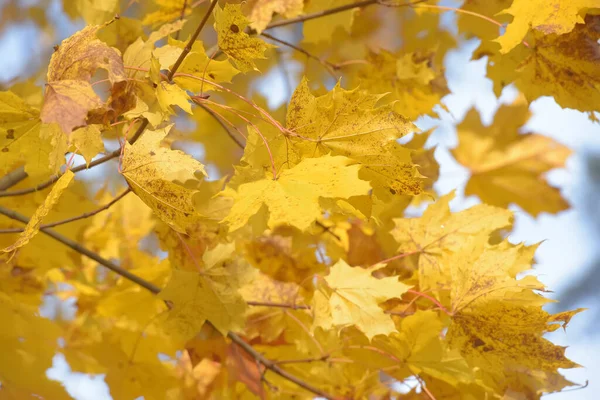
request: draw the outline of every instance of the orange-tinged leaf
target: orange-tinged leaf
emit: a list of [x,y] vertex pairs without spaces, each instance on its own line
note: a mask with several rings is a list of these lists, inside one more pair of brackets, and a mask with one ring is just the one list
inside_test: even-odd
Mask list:
[[85,126],[87,114],[91,110],[103,107],[104,103],[95,93],[90,83],[80,80],[64,80],[60,81],[49,82],[46,87],[45,101],[40,116],[43,123],[57,123],[65,134],[70,134],[73,129],[79,126]]
[[50,83],[58,81],[70,80],[83,81],[89,82],[95,72],[99,67],[107,70],[109,78],[112,84],[126,79],[121,54],[115,49],[110,47],[103,42],[97,39],[96,34],[104,25],[92,25],[86,27],[63,41],[58,47],[52,56],[48,68],[47,81]]
[[54,185],[51,191],[41,206],[37,209],[35,213],[31,218],[25,229],[19,236],[15,243],[1,250],[5,253],[11,252],[25,245],[38,233],[43,220],[58,201],[63,193],[71,182],[74,177],[73,171],[67,170]]

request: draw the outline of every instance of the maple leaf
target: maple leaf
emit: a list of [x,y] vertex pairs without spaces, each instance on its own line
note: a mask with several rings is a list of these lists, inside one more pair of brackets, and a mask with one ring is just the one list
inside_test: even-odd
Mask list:
[[433,52],[415,51],[417,52],[395,54],[381,49],[378,53],[370,52],[367,57],[367,63],[357,71],[353,80],[375,92],[391,91],[392,96],[395,101],[393,109],[412,120],[424,114],[432,115],[434,105],[440,104],[442,97],[449,93],[442,69],[435,69],[433,65]]
[[[185,233],[187,227],[193,224],[198,215],[193,206],[192,197],[195,191],[186,188],[183,183],[188,180],[196,180],[196,172],[205,174],[203,165],[188,155],[178,150],[171,150],[160,146],[161,141],[166,137],[172,125],[155,131],[147,130],[134,145],[126,144],[125,146],[121,172],[134,192],[150,207],[156,212],[158,217],[179,232]],[[176,183],[175,180],[180,180],[181,184]]]
[[402,319],[397,332],[392,332],[389,336],[379,335],[372,340],[371,345],[383,351],[388,357],[374,355],[372,351],[360,350],[352,350],[351,354],[354,359],[371,364],[376,364],[381,368],[386,368],[394,378],[402,380],[415,374],[424,374],[444,381],[452,385],[472,382],[474,378],[472,369],[457,351],[449,348],[448,343],[444,340],[442,335],[445,325],[439,318],[436,312],[419,310],[414,314]]
[[434,204],[430,205],[420,218],[394,218],[395,227],[391,233],[398,245],[398,253],[416,257],[419,276],[420,290],[439,290],[438,283],[447,281],[440,267],[440,257],[445,254],[455,252],[461,249],[466,239],[483,233],[489,236],[498,229],[510,227],[512,223],[512,213],[506,210],[482,204],[457,213],[450,213],[449,202],[455,196],[453,192],[437,200]]
[[[563,167],[566,160],[571,154],[570,150],[551,139],[537,134],[519,134],[517,129],[525,124],[528,117],[527,104],[517,103],[512,106],[501,106],[493,124],[488,127],[483,126],[476,111],[472,109],[461,124],[457,126],[459,145],[451,151],[457,161],[470,169],[471,175],[465,190],[466,195],[477,195],[487,204],[506,207],[511,203],[515,203],[534,216],[542,212],[554,213],[568,208],[568,204],[562,197],[558,189],[550,186],[542,176],[551,169]],[[504,118],[510,114],[511,118]]]
[[[484,366],[478,371],[485,384],[502,393],[508,388],[515,387],[525,392],[540,393],[547,390],[549,384],[559,377],[557,368],[573,368],[578,366],[564,356],[565,348],[554,344],[542,337],[544,333],[554,329],[549,323],[553,318],[539,307],[515,305],[503,300],[493,300],[460,312],[454,316],[447,335],[450,346],[457,348],[470,364]],[[526,370],[532,379],[524,382],[520,377]],[[559,390],[570,383],[563,380],[563,386],[554,390]]]
[[70,135],[70,139],[73,144],[79,151],[86,161],[86,165],[88,166],[92,159],[98,154],[104,151],[104,144],[101,137],[101,125],[89,125],[87,126],[76,130]]
[[581,13],[593,8],[598,8],[598,3],[594,0],[572,0],[568,1],[558,0],[515,0],[510,7],[502,11],[502,13],[513,15],[514,19],[507,27],[505,33],[496,40],[502,45],[501,53],[507,53],[520,43],[526,35],[530,28],[547,35],[552,34],[560,35],[568,33],[572,31],[576,24],[584,22]]
[[248,17],[251,22],[250,25],[259,35],[267,26],[275,13],[284,17],[285,18],[292,18],[296,17],[302,13],[304,7],[303,0],[251,0],[245,5],[249,10]]
[[58,400],[71,398],[60,383],[50,380],[45,371],[52,367],[52,360],[58,350],[58,341],[63,331],[57,323],[37,315],[37,309],[10,298],[7,294],[0,292],[0,318],[8,324],[2,329],[0,336],[0,350],[4,356],[0,365],[0,374],[2,378],[2,387],[0,391],[2,397],[19,399],[34,398],[42,396]]
[[398,281],[397,277],[388,277],[380,279],[372,277],[372,272],[379,267],[368,269],[350,267],[345,261],[341,260],[330,268],[330,273],[324,278],[328,287],[324,290],[315,292],[313,300],[314,319],[313,328],[318,327],[329,329],[333,327],[340,328],[348,326],[355,326],[364,333],[370,339],[379,334],[388,334],[394,331],[395,327],[390,315],[386,315],[378,304],[392,298],[400,298],[410,287]]
[[[421,180],[410,158],[410,152],[397,145],[394,141],[418,129],[405,118],[393,111],[393,106],[389,104],[379,107],[374,106],[384,96],[370,94],[358,88],[350,91],[342,89],[339,84],[326,95],[315,97],[310,91],[307,80],[303,79],[293,95],[289,105],[286,124],[288,129],[299,136],[295,144],[300,156],[314,157],[323,154],[343,155],[362,163],[361,175],[372,181],[375,187],[384,187],[395,193],[418,194],[421,190]],[[288,150],[287,159],[291,158]]]
[[214,249],[205,253],[203,257],[205,266],[201,272],[193,272],[178,270],[173,270],[171,278],[166,287],[160,292],[160,297],[173,303],[166,322],[171,330],[176,334],[186,340],[194,336],[200,329],[207,319],[224,335],[231,330],[237,330],[243,327],[246,304],[237,289],[242,286],[235,280],[231,279],[230,267],[226,268],[226,264],[234,252],[234,245],[219,245]]
[[[230,83],[232,78],[236,76],[239,72],[228,60],[221,61],[212,59],[208,57],[201,41],[195,41],[190,52],[181,64],[178,70],[179,74],[174,80],[180,87],[193,92],[202,92],[210,90],[219,90],[215,86],[210,84],[210,81],[221,83]],[[157,57],[161,65],[161,69],[171,68],[185,47],[186,43],[169,37],[168,44],[154,50],[153,54]],[[201,81],[185,75],[190,75],[204,79]]]
[[[39,135],[40,129],[39,111],[29,105],[13,92],[0,92],[0,152],[2,159],[0,170],[4,175],[20,164],[25,163],[25,171],[32,176],[49,173],[47,154],[51,151],[51,144],[42,140]],[[39,156],[45,154],[44,158]]]
[[530,102],[542,96],[553,96],[561,107],[577,109],[581,111],[600,111],[600,97],[598,93],[600,82],[595,73],[600,64],[596,55],[597,49],[596,43],[600,36],[599,32],[600,16],[588,15],[585,19],[585,24],[576,24],[571,32],[561,35],[545,35],[536,31],[533,32],[530,47],[518,46],[506,55],[501,55],[497,44],[493,43],[476,51],[476,58],[489,56],[488,67],[488,75],[494,82],[494,91],[498,95],[505,86],[513,82]]
[[[353,9],[327,16],[319,19],[306,21],[303,25],[303,35],[304,41],[314,43],[330,39],[338,29],[342,30],[346,32],[350,32],[354,19],[355,10],[351,10]],[[304,13],[309,14],[350,4],[354,3],[354,0],[308,0],[304,7]]]
[[58,201],[64,191],[69,185],[74,177],[74,174],[68,169],[59,179],[53,187],[50,193],[45,199],[43,204],[39,207],[31,218],[29,222],[14,244],[1,250],[5,253],[11,252],[25,245],[38,233],[43,220]]
[[268,225],[271,229],[283,224],[296,227],[301,230],[308,228],[323,213],[318,203],[321,197],[331,198],[335,197],[346,198],[353,196],[366,194],[370,188],[368,182],[360,180],[358,176],[359,165],[353,165],[350,159],[340,156],[321,156],[323,157],[305,159],[295,166],[280,173],[276,179],[269,177],[256,181],[242,184],[235,191],[229,188],[224,191],[223,195],[234,198],[234,203],[228,215],[223,221],[229,224],[230,231],[234,231],[246,225],[251,216],[257,213],[263,205],[267,207],[269,212]]
[[216,7],[214,12],[215,20],[215,29],[217,32],[219,48],[226,54],[233,59],[238,69],[244,73],[253,70],[258,70],[254,60],[259,59],[264,59],[264,52],[269,49],[276,47],[258,38],[251,37],[244,31],[249,23],[243,14],[240,5],[230,4],[225,4],[225,8]]

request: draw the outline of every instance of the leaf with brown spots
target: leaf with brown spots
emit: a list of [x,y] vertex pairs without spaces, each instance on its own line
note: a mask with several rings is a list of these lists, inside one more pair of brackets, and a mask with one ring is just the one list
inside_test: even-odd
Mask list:
[[298,136],[289,135],[294,141],[294,146],[303,157],[317,157],[324,154],[342,155],[361,163],[361,178],[368,179],[374,187],[383,187],[394,193],[417,194],[422,191],[421,184],[423,180],[418,173],[410,157],[411,152],[397,144],[396,140],[417,129],[411,122],[393,110],[393,104],[387,104],[376,108],[376,103],[385,95],[375,95],[358,88],[351,90],[341,89],[339,82],[333,90],[322,96],[316,98],[310,91],[307,80],[304,79],[293,94],[288,110],[287,119],[287,128]]
[[244,73],[257,69],[254,59],[265,59],[264,52],[269,49],[276,47],[258,38],[251,37],[244,31],[249,23],[243,14],[240,5],[226,4],[224,8],[216,7],[214,12],[215,16],[215,29],[217,32],[219,48],[227,55],[232,58],[237,68]]
[[172,125],[155,131],[147,130],[134,145],[126,144],[122,161],[121,172],[126,179],[132,189],[148,206],[152,208],[159,218],[179,232],[185,233],[188,228],[192,227],[201,215],[196,212],[192,200],[195,190],[189,189],[184,185],[187,180],[197,180],[195,173],[205,174],[204,166],[190,156],[180,151],[161,147],[161,143],[171,129]]

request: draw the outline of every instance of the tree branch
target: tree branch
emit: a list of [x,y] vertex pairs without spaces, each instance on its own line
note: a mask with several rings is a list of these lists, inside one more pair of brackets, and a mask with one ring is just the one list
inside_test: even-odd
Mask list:
[[244,341],[241,337],[234,333],[229,332],[227,336],[235,343],[266,368],[301,387],[315,394],[320,397],[331,400],[335,400],[335,398],[330,395],[292,375],[278,366],[275,362],[267,359],[259,353],[250,345]]
[[0,179],[0,190],[4,191],[15,185],[21,181],[28,177],[28,175],[25,171],[23,166],[22,166],[10,172]]
[[[58,241],[77,252],[84,255],[123,277],[137,284],[155,294],[159,293],[161,289],[158,287],[133,274],[127,270],[105,259],[83,246],[49,228],[41,228],[40,231]],[[27,224],[29,223],[29,219],[26,217],[14,211],[1,206],[0,207],[0,214],[4,215],[11,219]]]
[[335,65],[314,55],[306,50],[289,42],[283,40],[273,36],[265,32],[262,32],[261,35],[273,41],[281,44],[299,52],[305,55],[310,59],[313,59],[320,63],[335,79],[336,77],[334,71],[337,67]]
[[[62,174],[59,174],[40,184],[32,188],[0,192],[0,197],[20,196],[35,192],[46,188],[58,181]],[[71,171],[75,173],[84,170],[89,169],[115,158],[119,157],[121,153],[121,149],[118,149],[104,156],[89,163],[89,166],[85,164],[72,168]],[[149,123],[147,119],[143,119],[141,124],[132,138],[129,143],[134,144],[141,135]]]
[[288,25],[306,21],[338,13],[352,9],[356,8],[360,8],[379,3],[379,0],[365,0],[354,3],[332,8],[327,10],[324,10],[300,16],[295,18],[278,21],[269,24],[265,29],[269,29]]
[[217,4],[219,0],[213,0],[202,20],[196,30],[192,35],[189,40],[184,49],[176,61],[168,75],[168,81],[172,80],[174,75],[184,60],[187,55],[191,50],[193,44],[200,34],[202,30],[206,24],[213,10]]
[[[81,215],[62,220],[51,223],[41,225],[40,229],[53,227],[65,224],[79,220],[88,218],[97,214],[109,208],[120,200],[128,194],[132,190],[128,187],[124,192],[120,194],[108,203],[105,205],[93,211],[82,214]],[[7,229],[0,229],[0,234],[9,233],[19,233],[25,230],[22,228],[9,228]]]
[[[186,45],[186,46],[169,73],[167,78],[170,82],[174,75],[187,55],[191,50],[193,42],[196,40],[211,14],[218,1],[219,0],[213,0],[200,24]],[[45,189],[55,183],[59,179],[62,174],[55,176],[44,182],[32,188],[13,191],[6,191],[0,192],[0,197],[17,196],[24,195]],[[85,165],[81,165],[70,170],[75,173],[85,169],[91,168],[95,166],[120,156],[121,150],[119,149],[100,158],[90,163],[89,166]],[[130,141],[131,145],[138,139],[146,128],[149,122],[144,118],[140,126]],[[21,178],[26,178],[26,175]]]
[[[125,269],[113,263],[72,240],[48,228],[42,228],[40,231],[76,251],[84,255],[123,277],[155,294],[159,293],[161,289],[153,284],[139,277]],[[273,372],[318,396],[331,400],[335,400],[334,397],[307,383],[298,378],[279,367],[275,362],[265,358],[248,344],[239,336],[230,331],[227,336],[235,343],[250,355],[258,362]],[[28,218],[12,210],[0,206],[0,214],[4,215],[14,220],[27,224],[30,222]]]

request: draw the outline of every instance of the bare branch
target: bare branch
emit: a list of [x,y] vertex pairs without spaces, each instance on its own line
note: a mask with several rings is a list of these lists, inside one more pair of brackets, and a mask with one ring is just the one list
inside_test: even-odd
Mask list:
[[[114,272],[127,279],[137,284],[155,294],[160,293],[160,288],[145,280],[133,274],[127,270],[107,260],[76,242],[64,236],[49,228],[41,228],[40,231],[76,251],[95,261]],[[0,214],[4,215],[14,220],[19,221],[25,224],[29,224],[29,219],[26,217],[14,211],[1,206],[0,207]]]
[[[82,214],[81,215],[58,221],[51,223],[41,225],[40,229],[53,227],[65,224],[79,220],[88,218],[97,214],[109,208],[120,200],[128,194],[132,190],[128,187],[124,192],[120,194],[108,203],[105,205],[93,211]],[[10,228],[8,229],[0,229],[0,234],[7,233],[19,233],[25,230],[22,228]]]
[[318,396],[331,400],[335,400],[334,397],[292,375],[278,366],[275,362],[266,358],[259,353],[250,345],[244,341],[241,337],[234,333],[229,332],[228,337],[235,343],[266,368],[301,387],[313,393]]
[[219,0],[213,0],[202,20],[196,30],[190,38],[183,51],[178,58],[170,71],[168,75],[168,81],[172,81],[173,77],[182,63],[189,52],[191,51],[193,43],[195,42],[208,20]]
[[[40,231],[83,255],[84,255],[123,277],[157,295],[162,289],[123,268],[113,263],[72,240],[56,232],[49,228],[42,228]],[[266,368],[305,389],[321,397],[331,400],[335,400],[334,397],[307,383],[279,367],[275,362],[267,359],[255,350],[240,337],[233,332],[229,332],[227,336],[245,351]],[[0,214],[21,222],[25,224],[30,223],[28,218],[10,209],[0,206]]]
[[0,190],[6,190],[28,177],[28,175],[25,171],[23,166],[22,166],[10,172],[0,179]]
[[[62,174],[54,176],[48,180],[32,188],[10,191],[6,191],[0,192],[0,197],[20,196],[32,193],[46,188],[58,181]],[[89,163],[89,166],[85,164],[72,168],[71,172],[75,173],[84,170],[89,169],[113,159],[119,157],[121,153],[120,148],[110,153]],[[143,119],[141,124],[132,138],[129,143],[133,144],[141,135],[149,123],[147,119]]]

